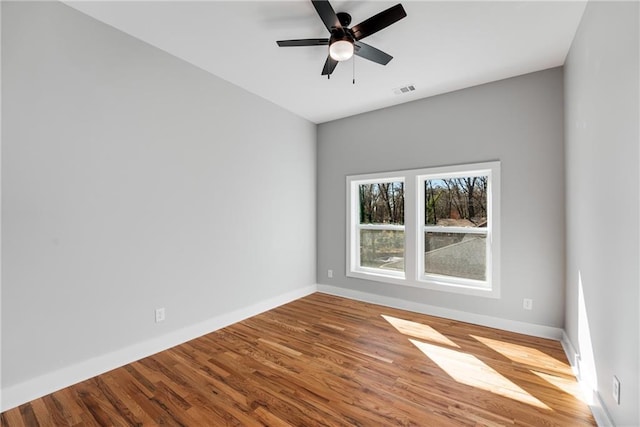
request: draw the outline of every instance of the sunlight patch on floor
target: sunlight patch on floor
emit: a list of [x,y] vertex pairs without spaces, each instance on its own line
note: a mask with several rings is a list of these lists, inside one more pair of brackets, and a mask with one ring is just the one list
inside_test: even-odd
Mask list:
[[572,396],[581,401],[587,403],[587,401],[580,386],[576,380],[572,378],[562,377],[532,370],[530,371],[532,373],[551,384],[557,388]]
[[469,335],[473,338],[477,340],[493,350],[514,362],[538,369],[560,373],[564,375],[573,376],[573,373],[569,365],[560,361],[537,349],[512,343],[473,335]]
[[380,315],[397,330],[401,333],[410,336],[432,342],[457,348],[459,348],[458,345],[430,326],[416,322],[406,320],[386,315]]
[[480,389],[539,408],[550,410],[552,409],[539,400],[471,354],[421,342],[416,340],[410,339],[413,344],[457,382]]

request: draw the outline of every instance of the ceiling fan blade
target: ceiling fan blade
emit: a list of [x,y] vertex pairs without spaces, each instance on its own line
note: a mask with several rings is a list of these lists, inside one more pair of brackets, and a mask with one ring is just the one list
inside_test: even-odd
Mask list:
[[361,57],[380,64],[385,65],[394,57],[376,48],[359,41],[354,43],[354,54]]
[[355,40],[359,40],[371,35],[383,29],[407,16],[406,12],[401,4],[398,4],[388,9],[385,10],[352,27],[351,30],[354,34]]
[[323,68],[322,75],[328,75],[332,74],[336,67],[338,63],[339,62],[330,57],[332,56],[327,56],[327,58]]
[[336,13],[335,12],[328,0],[312,0],[312,3],[321,19],[325,25],[328,31],[331,32],[333,28],[342,28],[342,27]]
[[283,47],[309,46],[313,46],[328,45],[329,43],[329,39],[303,39],[285,40],[277,41],[278,46]]

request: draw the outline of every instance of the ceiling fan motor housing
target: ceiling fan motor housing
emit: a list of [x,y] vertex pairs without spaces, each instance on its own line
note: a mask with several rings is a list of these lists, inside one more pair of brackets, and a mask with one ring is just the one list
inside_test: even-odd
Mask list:
[[346,41],[351,43],[355,43],[355,39],[348,28],[335,28],[331,33],[329,43],[330,45],[338,41]]
[[351,22],[352,18],[351,15],[345,12],[337,12],[336,15],[340,23],[343,27],[348,27]]

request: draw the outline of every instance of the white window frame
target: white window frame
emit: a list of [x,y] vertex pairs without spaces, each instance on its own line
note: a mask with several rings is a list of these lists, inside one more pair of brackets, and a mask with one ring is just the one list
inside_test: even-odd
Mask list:
[[[441,291],[495,298],[500,298],[500,161],[487,162],[361,175],[347,176],[347,272],[348,277]],[[442,179],[472,176],[488,176],[487,201],[487,228],[429,226],[424,224],[424,181],[430,179]],[[457,232],[486,234],[486,280],[483,281],[424,273],[424,235],[425,231],[440,232]],[[405,191],[405,227],[392,225],[359,225],[359,184],[390,182],[403,180]],[[405,243],[405,273],[372,268],[360,267],[359,235],[361,229],[404,229]]]
[[[360,224],[359,215],[359,185],[384,183],[401,182],[405,183],[405,196],[406,194],[406,182],[404,177],[393,174],[373,174],[371,175],[360,175],[357,180],[348,180],[348,188],[347,192],[348,198],[347,205],[350,206],[348,220],[347,218],[349,240],[355,249],[353,250],[347,249],[347,262],[348,266],[347,271],[353,273],[352,277],[358,277],[365,278],[378,277],[383,279],[399,280],[403,280],[405,276],[405,272],[367,267],[360,266],[360,230],[382,230],[403,231],[406,239],[406,233],[404,225],[389,224]],[[405,252],[406,250],[406,240],[405,241]],[[356,197],[351,197],[354,193]],[[406,214],[405,216],[405,224],[406,226]]]

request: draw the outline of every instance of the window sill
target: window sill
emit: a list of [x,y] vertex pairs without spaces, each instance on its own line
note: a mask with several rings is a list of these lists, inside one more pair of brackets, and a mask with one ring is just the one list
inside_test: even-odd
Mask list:
[[430,279],[424,280],[411,280],[404,277],[388,275],[379,273],[356,271],[350,271],[346,273],[347,277],[378,282],[396,286],[406,286],[415,288],[433,290],[437,291],[490,298],[500,298],[500,294],[499,289],[496,283],[488,283],[481,285],[474,285],[459,283],[447,282]]

